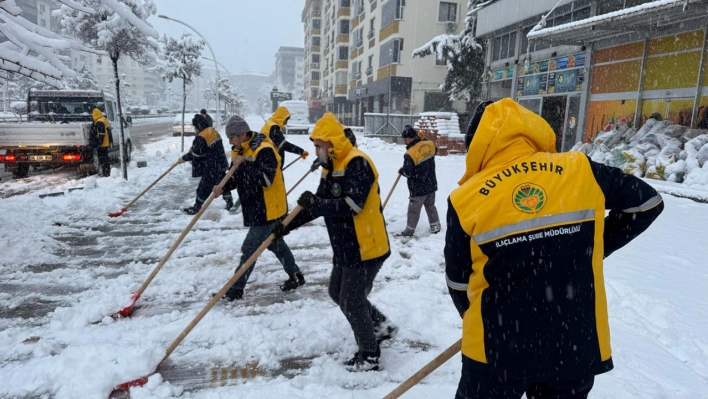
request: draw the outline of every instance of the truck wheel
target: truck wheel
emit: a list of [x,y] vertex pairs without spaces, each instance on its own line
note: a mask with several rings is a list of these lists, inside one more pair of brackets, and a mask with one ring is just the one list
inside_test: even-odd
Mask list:
[[29,168],[30,164],[18,164],[16,168],[12,171],[13,177],[14,178],[16,179],[25,178],[28,176]]

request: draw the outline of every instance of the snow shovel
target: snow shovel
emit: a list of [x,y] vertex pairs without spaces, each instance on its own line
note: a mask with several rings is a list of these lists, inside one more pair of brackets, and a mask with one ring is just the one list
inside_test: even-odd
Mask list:
[[310,173],[312,173],[319,168],[320,164],[319,160],[315,160],[312,165],[309,171],[286,193],[286,197],[287,196],[306,178]]
[[[202,319],[225,294],[228,290],[250,267],[275,239],[275,237],[272,233],[260,246],[252,256],[239,268],[233,276],[209,302],[178,336],[167,349],[164,357],[157,366],[155,372],[159,368],[162,363],[171,355],[176,348]],[[132,387],[142,386],[147,383],[149,375],[141,378],[118,385],[113,392],[124,391]],[[286,227],[297,215],[303,208],[297,205],[293,210],[282,222]]]
[[394,184],[389,193],[383,205],[382,210],[385,209],[386,206],[399,181],[402,175],[400,173],[397,178],[394,183]]
[[140,198],[170,172],[181,162],[177,161],[166,171],[161,175],[143,191],[128,204],[124,207],[118,212],[107,215],[112,218],[115,218],[120,216],[136,202]]
[[303,158],[299,156],[299,157],[294,160],[284,167],[282,170],[283,171],[287,169],[295,163],[301,159]]
[[460,339],[414,374],[408,379],[402,383],[382,399],[394,399],[398,398],[422,380],[455,355],[461,350],[462,340]]
[[[212,192],[197,214],[193,218],[182,233],[159,263],[137,291],[132,293],[131,296],[132,303],[111,316],[114,318],[128,316],[132,311],[133,307],[142,294],[173,253],[181,243],[186,236],[203,214],[215,198],[214,194]],[[233,165],[224,177],[217,187],[223,188],[223,187],[237,169],[237,165]]]

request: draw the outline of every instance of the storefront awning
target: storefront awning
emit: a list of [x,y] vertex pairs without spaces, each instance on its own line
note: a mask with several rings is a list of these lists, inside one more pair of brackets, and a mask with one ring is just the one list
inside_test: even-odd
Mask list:
[[621,10],[557,26],[533,30],[527,35],[530,41],[543,41],[561,44],[582,45],[600,41],[628,33],[645,33],[668,31],[677,24],[698,20],[708,21],[708,0],[657,0]]

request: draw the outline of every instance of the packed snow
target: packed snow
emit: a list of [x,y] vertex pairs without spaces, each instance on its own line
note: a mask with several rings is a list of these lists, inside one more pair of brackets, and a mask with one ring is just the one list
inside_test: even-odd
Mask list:
[[[116,177],[71,180],[57,187],[66,195],[39,199],[40,192],[0,200],[0,276],[0,350],[0,397],[106,398],[115,385],[152,373],[168,346],[235,271],[245,233],[241,215],[227,212],[221,199],[216,199],[140,299],[132,318],[116,320],[106,317],[129,302],[130,292],[139,286],[192,218],[179,212],[179,207],[193,203],[197,180],[190,177],[190,165],[180,165],[120,218],[110,219],[106,214],[118,211],[177,160],[179,138],[167,138],[143,147],[148,168],[131,167],[129,181]],[[385,212],[393,252],[378,275],[370,300],[401,328],[398,337],[382,349],[382,372],[348,373],[340,363],[357,350],[348,322],[326,294],[332,253],[322,219],[291,233],[285,238],[308,282],[295,292],[281,293],[276,285],[287,278],[275,256],[267,251],[260,258],[241,302],[217,304],[144,387],[131,389],[131,398],[254,398],[277,397],[318,398],[381,398],[461,337],[461,321],[449,297],[445,283],[443,249],[445,232],[431,236],[423,214],[414,239],[406,242],[391,236],[405,228],[408,193],[405,182],[399,183]],[[614,353],[615,371],[597,377],[592,398],[708,398],[708,303],[705,292],[708,278],[703,262],[708,256],[708,205],[665,194],[666,210],[651,228],[639,238],[607,259],[605,268]],[[405,146],[359,137],[360,148],[372,157],[379,172],[382,197],[389,193],[403,160]],[[459,354],[403,396],[407,398],[454,397],[461,366]],[[446,199],[465,169],[463,156],[437,157],[439,189],[436,201],[442,217],[447,210]],[[297,162],[283,174],[289,188],[306,173],[312,159]],[[311,174],[289,197],[291,208],[302,191],[317,189],[319,174]],[[289,140],[314,154],[307,136],[290,136]],[[262,117],[247,118],[253,130],[261,127]],[[201,376],[208,382],[199,386],[190,383]],[[171,378],[178,369],[186,373],[180,378]]]

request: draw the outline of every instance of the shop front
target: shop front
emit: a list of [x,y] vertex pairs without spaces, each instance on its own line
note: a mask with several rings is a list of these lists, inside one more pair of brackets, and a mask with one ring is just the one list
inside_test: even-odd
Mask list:
[[556,133],[556,148],[558,152],[570,150],[577,141],[578,123],[582,111],[581,102],[581,93],[585,79],[586,54],[582,53],[531,62],[527,68],[523,65],[518,67],[518,76],[516,80],[516,87],[515,98],[520,104],[544,118]]
[[408,114],[410,111],[412,79],[408,77],[395,77],[387,78],[374,81],[368,84],[349,89],[348,98],[351,105],[352,125],[364,126],[364,113],[385,113]]

